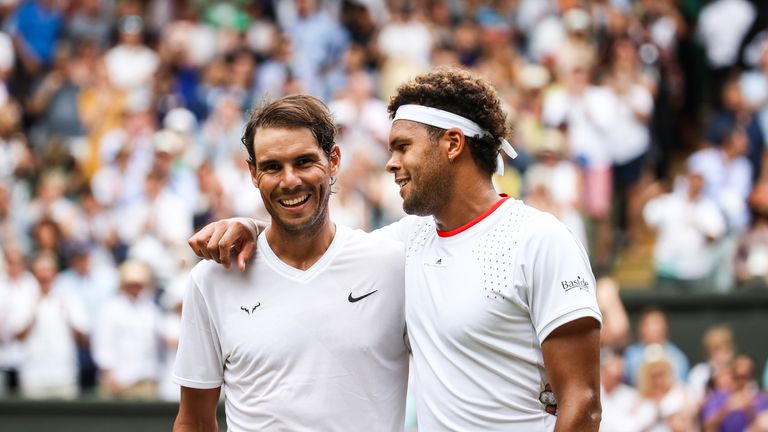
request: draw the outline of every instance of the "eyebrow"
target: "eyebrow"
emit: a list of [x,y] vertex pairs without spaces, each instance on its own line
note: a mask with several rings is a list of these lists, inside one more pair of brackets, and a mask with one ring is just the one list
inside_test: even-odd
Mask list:
[[411,139],[406,137],[400,136],[398,136],[389,141],[389,150],[392,151],[394,147],[398,145],[409,144],[411,141]]
[[[290,160],[295,161],[301,159],[307,159],[318,160],[319,158],[318,154],[314,152],[306,152],[295,156]],[[256,162],[257,167],[265,165],[272,163],[281,163],[280,159],[274,158],[268,158],[270,159],[258,160]]]

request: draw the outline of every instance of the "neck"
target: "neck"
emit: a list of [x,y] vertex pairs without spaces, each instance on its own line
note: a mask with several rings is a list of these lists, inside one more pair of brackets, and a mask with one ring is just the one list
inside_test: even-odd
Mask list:
[[498,193],[494,188],[490,178],[483,175],[463,175],[459,174],[454,178],[463,180],[455,182],[452,195],[443,208],[434,214],[438,229],[442,231],[450,231],[458,228],[468,223],[482,214],[494,205],[500,198]]
[[291,266],[300,270],[306,270],[319,260],[329,247],[336,233],[336,225],[327,217],[320,227],[307,231],[295,232],[286,230],[273,223],[265,234],[270,247],[280,260]]

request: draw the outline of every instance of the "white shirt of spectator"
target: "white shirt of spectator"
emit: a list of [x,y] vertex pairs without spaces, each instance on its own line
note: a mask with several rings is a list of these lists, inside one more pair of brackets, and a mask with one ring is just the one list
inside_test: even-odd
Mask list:
[[651,93],[642,85],[633,84],[626,95],[621,95],[613,91],[609,91],[614,100],[610,105],[613,112],[612,126],[606,130],[607,136],[608,149],[615,164],[623,165],[638,157],[647,151],[650,145],[650,135],[648,124],[637,117],[637,113],[650,117],[654,105]]
[[652,403],[643,399],[636,389],[621,382],[612,392],[608,393],[601,387],[601,403],[603,411],[600,426],[600,432],[643,432],[654,423],[657,417],[657,410]]
[[12,338],[13,330],[13,324],[11,320],[13,312],[20,307],[25,307],[35,301],[39,293],[38,283],[31,273],[25,272],[18,279],[12,280],[6,276],[0,276],[0,369],[13,368],[17,368],[21,360],[21,344]]
[[105,55],[105,63],[110,82],[117,88],[123,90],[135,90],[147,86],[150,82],[159,64],[159,57],[153,50],[147,47],[143,46],[134,47],[126,45],[118,45],[108,51]]
[[607,141],[607,131],[613,128],[615,101],[606,88],[597,86],[588,86],[581,95],[572,94],[562,88],[556,88],[548,92],[544,98],[542,117],[544,124],[554,127],[558,127],[564,123],[568,125],[568,140],[571,157],[582,157],[588,162],[589,166],[609,166],[612,160]]
[[244,430],[403,431],[408,359],[404,338],[403,250],[400,244],[382,240],[337,224],[336,236],[322,258],[305,272],[289,266],[274,254],[264,235],[259,237],[255,260],[243,275],[235,269],[227,270],[213,262],[201,262],[193,269],[183,305],[181,336],[173,379],[180,385],[193,388],[217,388],[224,385],[228,431]]
[[12,312],[11,322],[14,333],[24,330],[34,319],[33,326],[26,338],[21,343],[21,360],[18,366],[20,385],[23,393],[41,388],[64,387],[76,386],[78,378],[78,363],[75,338],[71,327],[88,334],[89,326],[87,313],[76,297],[53,290],[38,302],[39,296],[24,299],[16,304]]
[[542,431],[554,429],[556,417],[546,413],[539,396],[548,381],[544,367],[541,343],[553,330],[573,320],[589,316],[601,322],[601,315],[595,298],[595,282],[585,250],[563,224],[550,215],[531,208],[519,201],[508,199],[492,212],[467,225],[464,231],[446,237],[438,236],[433,218],[410,216],[375,233],[406,241],[406,316],[409,340],[412,347],[417,415],[420,430],[493,431],[527,430]]
[[657,197],[648,202],[643,210],[644,219],[648,225],[657,229],[658,233],[654,250],[654,259],[657,274],[688,280],[703,278],[713,270],[714,260],[714,249],[706,237],[717,238],[725,233],[725,221],[718,207],[710,199],[702,198],[694,202],[689,201],[686,191],[682,190]]
[[136,300],[132,300],[124,294],[117,295],[105,305],[95,328],[92,340],[94,359],[99,368],[109,370],[113,377],[122,385],[129,386],[143,380],[157,380],[160,366],[159,340],[161,317],[160,312],[148,293],[144,293]]
[[716,0],[706,5],[702,10],[698,19],[698,36],[703,41],[710,64],[716,67],[726,67],[732,65],[737,61],[742,40],[748,31],[756,16],[756,12],[753,5],[748,0]]
[[687,166],[690,171],[699,172],[703,174],[705,182],[704,191],[707,196],[718,205],[725,215],[728,228],[733,231],[739,231],[747,227],[750,219],[749,210],[747,204],[747,199],[752,188],[752,167],[746,157],[738,157],[732,160],[727,160],[722,150],[717,148],[708,148],[694,152],[687,161]]

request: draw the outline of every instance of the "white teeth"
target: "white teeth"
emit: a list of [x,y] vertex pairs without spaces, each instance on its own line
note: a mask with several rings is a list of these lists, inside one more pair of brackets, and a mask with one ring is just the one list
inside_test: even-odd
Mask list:
[[409,180],[400,180],[396,182],[400,187],[402,187],[409,183]]
[[284,200],[281,201],[282,204],[290,206],[296,205],[301,203],[307,200],[309,196],[310,195],[304,195],[304,196],[292,199]]

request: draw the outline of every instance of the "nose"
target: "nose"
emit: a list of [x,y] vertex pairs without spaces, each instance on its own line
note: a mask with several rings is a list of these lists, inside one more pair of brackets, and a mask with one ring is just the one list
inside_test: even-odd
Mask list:
[[401,168],[401,164],[398,156],[394,153],[392,153],[385,167],[386,171],[394,174],[395,173]]
[[301,184],[301,180],[296,171],[291,167],[286,167],[283,172],[283,175],[281,181],[281,186],[286,189],[293,189]]

